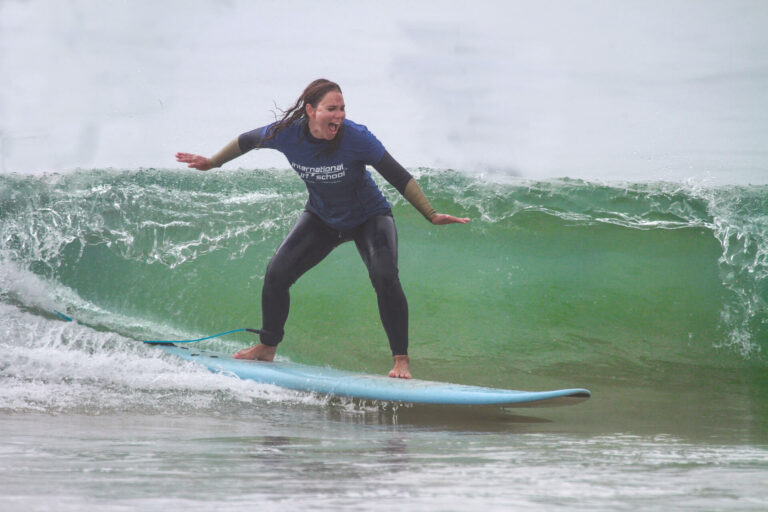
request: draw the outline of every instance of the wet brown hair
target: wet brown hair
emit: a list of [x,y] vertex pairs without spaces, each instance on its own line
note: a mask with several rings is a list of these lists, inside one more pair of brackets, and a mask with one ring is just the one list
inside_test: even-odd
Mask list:
[[[306,105],[310,103],[315,109],[327,93],[334,91],[342,93],[340,86],[336,83],[326,79],[321,78],[315,80],[308,85],[292,107],[286,110],[281,110],[281,114],[267,135],[262,142],[272,139],[281,131],[287,128],[295,122],[300,121],[307,123],[308,119],[306,112]],[[333,152],[339,145],[343,132],[343,124],[339,131],[327,149],[327,152]]]

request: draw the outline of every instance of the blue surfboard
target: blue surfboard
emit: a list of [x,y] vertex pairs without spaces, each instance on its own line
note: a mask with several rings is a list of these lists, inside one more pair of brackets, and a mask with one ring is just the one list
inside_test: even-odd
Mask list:
[[397,379],[381,376],[288,362],[269,362],[235,359],[226,354],[171,344],[157,344],[165,351],[201,365],[216,373],[231,374],[241,378],[294,390],[345,397],[404,403],[454,405],[492,405],[506,407],[528,407],[573,405],[588,399],[592,395],[587,389],[567,389],[532,392],[491,388],[412,379]]

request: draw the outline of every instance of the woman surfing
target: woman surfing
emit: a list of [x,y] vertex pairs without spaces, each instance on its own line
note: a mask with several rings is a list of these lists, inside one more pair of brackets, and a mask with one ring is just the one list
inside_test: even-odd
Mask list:
[[293,106],[274,123],[242,134],[210,158],[190,153],[176,153],[176,160],[201,171],[213,169],[253,149],[268,148],[281,151],[307,186],[310,198],[294,227],[279,247],[267,267],[262,290],[262,325],[260,343],[236,353],[235,358],[273,361],[278,344],[283,340],[290,303],[289,288],[306,272],[319,263],[336,247],[345,242],[354,241],[376,292],[381,320],[395,361],[389,377],[411,378],[408,350],[408,304],[399,279],[397,259],[398,248],[397,233],[390,205],[366,169],[370,164],[415,207],[431,224],[440,225],[469,222],[469,218],[460,218],[436,212],[411,174],[390,155],[382,144],[366,127],[346,119],[344,99],[339,84],[320,78],[309,84]]

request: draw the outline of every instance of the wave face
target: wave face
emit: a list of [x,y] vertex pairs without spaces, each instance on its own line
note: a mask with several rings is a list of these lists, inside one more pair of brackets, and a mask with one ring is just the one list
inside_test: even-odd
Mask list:
[[[432,227],[385,184],[381,184],[394,206],[399,233],[401,278],[410,304],[411,353],[420,360],[420,377],[519,388],[521,372],[537,383],[582,383],[584,379],[612,379],[697,368],[695,379],[704,380],[721,371],[764,369],[768,329],[768,187],[709,187],[691,183],[643,183],[603,184],[571,180],[491,182],[449,171],[422,169],[415,173],[437,210],[473,218],[468,226]],[[144,339],[187,339],[260,323],[260,292],[264,268],[307,200],[303,185],[289,170],[244,170],[203,174],[176,170],[83,170],[64,175],[0,175],[0,296],[6,352],[16,354],[3,365],[14,370],[19,383],[30,382],[41,368],[55,366],[62,375],[74,369],[52,362],[89,357],[88,382],[112,382],[119,389],[143,377],[115,378],[129,366],[149,368],[158,356],[135,342]],[[292,288],[292,310],[281,354],[294,360],[378,372],[387,364],[388,348],[367,274],[352,244],[345,244]],[[213,348],[232,350],[252,341],[249,335],[211,341]],[[119,355],[123,361],[100,368],[97,354]],[[77,325],[61,322],[54,309],[78,320]],[[20,401],[35,402],[27,390]],[[6,407],[20,398],[7,396]]]

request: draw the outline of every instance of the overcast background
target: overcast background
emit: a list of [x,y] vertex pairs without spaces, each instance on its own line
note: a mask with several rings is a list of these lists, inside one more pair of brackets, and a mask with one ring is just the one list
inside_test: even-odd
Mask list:
[[[768,183],[768,1],[508,1],[266,2],[244,1],[129,1],[0,0],[0,172],[38,173],[83,168],[177,167],[173,155],[177,150],[211,154],[240,133],[271,121],[274,106],[289,107],[310,80],[323,76],[342,84],[349,118],[368,126],[406,167],[452,168],[497,179],[566,177],[603,180],[700,180],[717,183]],[[243,157],[229,167],[288,167],[281,154],[266,151]]]

